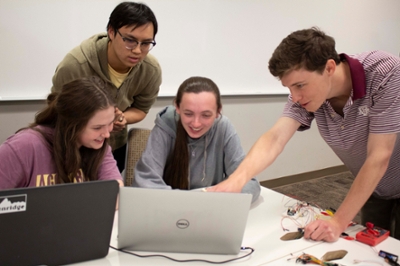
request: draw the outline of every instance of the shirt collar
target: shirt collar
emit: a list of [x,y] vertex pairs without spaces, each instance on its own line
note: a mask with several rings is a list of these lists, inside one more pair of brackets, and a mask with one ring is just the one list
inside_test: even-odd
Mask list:
[[347,62],[349,66],[351,75],[353,92],[352,95],[352,99],[353,101],[361,98],[365,96],[366,92],[366,87],[365,74],[364,69],[361,63],[356,59],[352,58],[345,54],[340,54],[340,59]]

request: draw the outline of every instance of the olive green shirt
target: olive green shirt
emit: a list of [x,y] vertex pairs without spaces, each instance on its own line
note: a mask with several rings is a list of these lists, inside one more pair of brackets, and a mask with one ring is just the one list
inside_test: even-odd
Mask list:
[[[109,40],[106,33],[95,35],[84,41],[78,46],[71,50],[64,58],[58,66],[52,80],[53,84],[51,91],[60,91],[63,85],[78,78],[92,76],[97,76],[109,83],[113,89],[111,93],[115,97],[117,106],[119,110],[124,111],[129,107],[133,107],[147,113],[156,100],[162,80],[161,75],[161,68],[156,58],[149,54],[139,63],[131,69],[128,75],[118,89],[112,82],[108,72],[108,66],[107,49]],[[114,150],[124,145],[127,140],[127,127],[119,132],[112,132],[110,144]]]

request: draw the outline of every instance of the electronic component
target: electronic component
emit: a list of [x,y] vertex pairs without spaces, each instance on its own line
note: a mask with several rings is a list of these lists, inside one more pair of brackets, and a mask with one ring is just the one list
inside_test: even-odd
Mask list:
[[291,208],[288,208],[287,213],[288,216],[294,216],[296,214],[296,210]]
[[398,261],[398,256],[382,250],[379,251],[379,256],[384,258],[385,260],[386,261],[391,265],[395,266],[400,265],[396,262]]
[[367,222],[369,223],[366,223],[366,229],[365,229],[361,231],[356,234],[356,240],[369,245],[374,246],[378,244],[384,240],[389,236],[389,231],[375,226],[371,223]]

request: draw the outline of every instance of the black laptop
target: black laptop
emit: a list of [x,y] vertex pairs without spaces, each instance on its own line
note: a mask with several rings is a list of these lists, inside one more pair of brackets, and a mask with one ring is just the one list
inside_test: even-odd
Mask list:
[[7,190],[0,190],[0,265],[59,265],[73,263],[105,257],[108,253],[110,240],[119,188],[118,182],[114,180],[107,181],[96,181],[74,184],[63,184],[44,187],[22,188]]

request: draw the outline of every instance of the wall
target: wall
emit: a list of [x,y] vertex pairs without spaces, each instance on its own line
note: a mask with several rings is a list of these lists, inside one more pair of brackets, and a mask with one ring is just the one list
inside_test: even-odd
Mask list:
[[[276,162],[258,176],[260,181],[268,180],[286,176],[314,171],[342,164],[320,137],[315,124],[312,127],[309,131],[296,133]],[[271,127],[279,116],[286,101],[287,96],[225,96],[222,98],[223,104],[223,114],[229,117],[236,129],[241,139],[243,148],[247,152],[258,138],[263,133]],[[26,126],[33,121],[35,113],[46,105],[41,101],[18,101],[0,102],[0,143],[6,140],[6,138],[20,128]],[[172,98],[168,97],[163,97],[158,99],[153,107],[144,121],[141,122],[136,126],[146,128],[152,128],[155,116],[163,107],[172,103]]]
[[[293,31],[314,26],[318,26],[336,39],[338,52],[354,53],[376,49],[385,50],[397,55],[400,49],[399,20],[400,0],[334,0],[330,1],[312,0],[164,0],[142,0],[153,9],[159,24],[159,32],[156,37],[157,45],[151,52],[158,58],[163,68],[163,83],[161,87],[160,95],[174,95],[177,87],[183,80],[192,75],[202,75],[212,78],[218,85],[224,95],[258,94],[280,94],[288,92],[268,73],[267,63],[275,48],[283,38]],[[51,78],[57,65],[68,51],[93,34],[105,31],[109,15],[120,0],[38,0],[32,1],[0,0],[0,35],[2,39],[2,46],[0,50],[0,99],[17,98],[45,98],[51,85]]]
[[[271,54],[282,38],[294,30],[314,26],[318,26],[336,38],[338,52],[355,53],[372,49],[382,49],[398,55],[400,47],[399,20],[400,0],[338,0],[332,1],[310,0],[295,1],[289,0],[142,0],[153,9],[159,22],[159,33],[156,38],[157,45],[152,52],[159,60],[163,68],[163,83],[160,94],[164,96],[173,95],[178,85],[187,77],[193,75],[203,75],[214,79],[222,90],[224,107],[223,113],[234,123],[246,153],[260,135],[273,125],[280,114],[286,99],[287,90],[268,74],[267,63]],[[7,102],[8,98],[33,99],[44,99],[50,88],[52,75],[58,63],[69,50],[94,33],[105,31],[108,15],[120,0],[46,0],[28,1],[0,0],[0,33],[2,37],[2,48],[0,52],[0,122],[0,143],[18,129],[33,121],[34,114],[44,106],[44,102],[36,100]],[[315,124],[309,131],[296,134],[276,162],[258,177],[261,181],[318,170],[342,164],[320,137]],[[160,97],[145,120],[136,126],[152,128],[155,115],[160,109],[172,102],[172,97]]]

